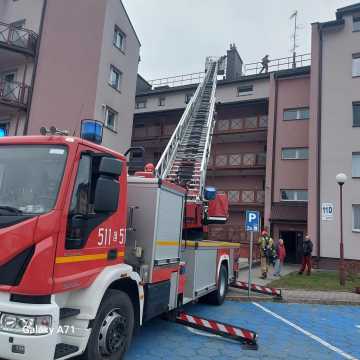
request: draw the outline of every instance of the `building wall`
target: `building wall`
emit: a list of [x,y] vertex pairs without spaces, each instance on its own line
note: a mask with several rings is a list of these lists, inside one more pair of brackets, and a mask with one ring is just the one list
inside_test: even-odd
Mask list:
[[[269,94],[269,80],[267,79],[255,79],[244,82],[245,81],[228,83],[219,81],[216,92],[216,101],[223,103],[242,102],[268,98]],[[144,113],[155,111],[164,111],[185,108],[186,106],[185,99],[185,95],[194,93],[196,90],[196,85],[177,91],[161,92],[149,95],[143,95],[141,94],[135,99],[139,102],[146,100],[146,108],[140,109],[135,109],[135,114]],[[240,85],[253,85],[253,91],[243,93],[239,96],[236,88]],[[165,106],[159,106],[159,98],[163,97],[165,98]]]
[[[118,112],[118,123],[116,132],[106,128],[104,130],[104,144],[119,152],[125,152],[130,146],[131,140],[133,117],[133,113],[135,105],[135,96],[137,75],[140,44],[120,0],[108,0],[106,10],[102,41],[102,46],[98,74],[96,96],[94,114],[95,119],[105,121],[105,109],[104,105],[108,105],[113,109]],[[115,90],[109,85],[110,65],[113,65],[122,72],[121,86],[120,91]],[[123,52],[118,49],[113,45],[114,32],[115,24],[126,34],[126,40],[125,51]]]
[[[76,5],[70,0],[59,1],[55,0],[48,0],[38,64],[37,75],[34,86],[34,92],[30,115],[29,134],[38,134],[41,126],[54,126],[79,135],[80,123],[81,118],[94,118],[94,107],[96,96],[98,73],[106,7],[106,3],[95,0],[77,0]],[[64,1],[68,2],[68,6],[64,6]]]
[[322,75],[321,131],[321,203],[326,202],[334,203],[335,209],[335,215],[332,221],[320,221],[321,237],[321,257],[339,257],[339,190],[335,178],[338,173],[343,172],[348,175],[348,180],[344,186],[344,228],[345,258],[360,259],[359,245],[360,241],[360,233],[352,232],[352,204],[360,204],[360,194],[359,190],[360,180],[352,178],[352,152],[360,151],[359,139],[360,135],[360,129],[352,127],[352,101],[360,101],[360,78],[352,78],[352,54],[360,52],[360,32],[352,32],[352,16],[344,16],[345,24],[344,28],[324,30],[323,34]]
[[7,23],[18,21],[23,19],[27,20],[24,27],[38,33],[40,25],[42,11],[44,0],[20,0],[16,1],[10,0],[0,0],[0,21]]
[[278,89],[276,123],[275,157],[274,170],[274,182],[273,186],[274,196],[273,201],[277,202],[281,201],[280,191],[283,189],[307,190],[308,186],[308,160],[282,160],[282,149],[287,148],[308,147],[308,136],[309,120],[302,120],[284,121],[284,110],[291,108],[309,107],[309,88],[310,84],[309,77],[299,77],[301,78],[283,79],[278,79]]

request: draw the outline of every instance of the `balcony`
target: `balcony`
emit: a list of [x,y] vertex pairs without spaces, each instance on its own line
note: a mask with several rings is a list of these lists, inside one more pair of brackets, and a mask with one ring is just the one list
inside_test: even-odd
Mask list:
[[0,22],[0,47],[26,55],[35,56],[38,36],[37,34],[30,30],[22,28],[18,28],[6,23]]
[[261,207],[264,205],[265,199],[265,191],[263,190],[247,189],[249,190],[230,190],[226,191],[228,196],[229,204],[231,206],[244,206],[242,207],[251,206],[257,206]]
[[233,134],[250,132],[267,130],[268,122],[268,115],[259,115],[257,116],[252,116],[240,118],[230,119],[225,119],[217,120],[215,130],[215,134]]
[[230,154],[218,154],[210,157],[208,166],[208,170],[222,170],[245,169],[264,169],[266,165],[266,153],[234,153]]
[[30,90],[30,86],[24,84],[19,82],[13,82],[0,80],[0,104],[10,106],[20,107],[25,109],[27,107],[29,94]]

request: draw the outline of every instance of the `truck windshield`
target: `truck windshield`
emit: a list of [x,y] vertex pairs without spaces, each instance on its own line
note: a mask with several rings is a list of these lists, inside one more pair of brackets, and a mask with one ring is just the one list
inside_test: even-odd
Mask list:
[[59,190],[64,171],[67,155],[66,146],[32,145],[0,145],[0,216],[4,215],[31,214],[39,214],[47,212],[54,208]]

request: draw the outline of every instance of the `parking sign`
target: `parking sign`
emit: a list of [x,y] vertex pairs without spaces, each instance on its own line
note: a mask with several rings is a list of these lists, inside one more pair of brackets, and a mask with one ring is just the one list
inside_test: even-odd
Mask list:
[[246,231],[251,232],[259,232],[260,230],[260,213],[257,211],[252,211],[248,210],[247,212],[246,210],[246,220],[245,227]]

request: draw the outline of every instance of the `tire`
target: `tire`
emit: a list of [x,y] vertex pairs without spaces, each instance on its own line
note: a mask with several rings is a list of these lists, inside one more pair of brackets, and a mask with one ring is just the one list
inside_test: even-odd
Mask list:
[[131,342],[134,329],[134,311],[132,303],[128,295],[122,291],[112,290],[108,290],[103,299],[93,324],[92,330],[86,350],[82,357],[83,360],[121,360],[128,349]]
[[216,305],[222,305],[225,299],[226,294],[228,289],[228,273],[227,268],[223,263],[220,268],[218,282],[217,289],[213,292],[205,296],[203,300],[207,303],[209,304]]

